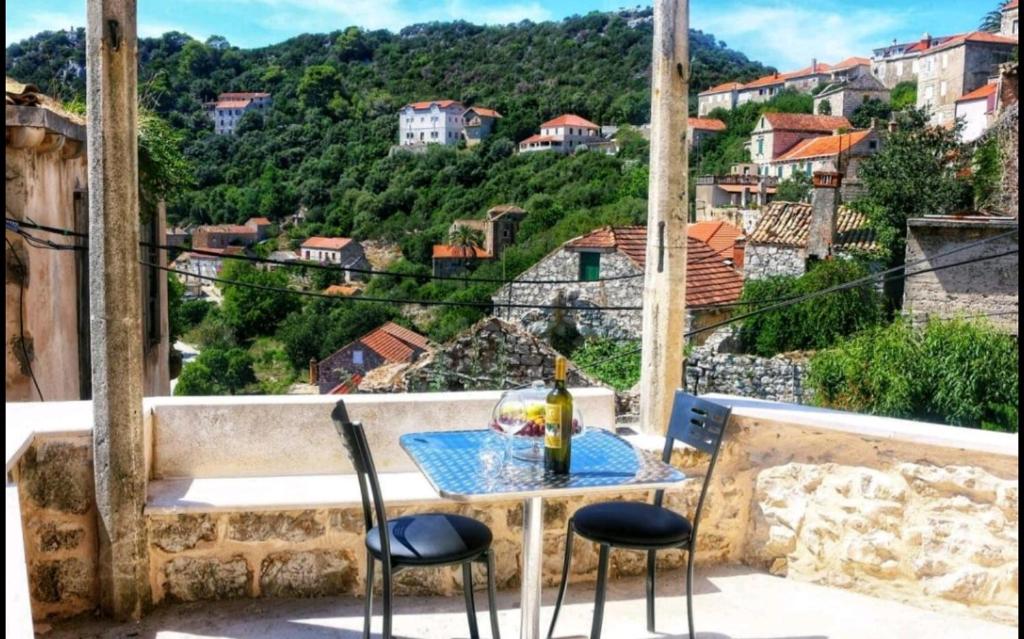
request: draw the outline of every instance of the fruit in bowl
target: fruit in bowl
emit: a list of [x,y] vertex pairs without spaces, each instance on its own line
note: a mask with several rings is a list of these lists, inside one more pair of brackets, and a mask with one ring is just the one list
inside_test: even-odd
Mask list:
[[[507,391],[495,407],[489,427],[497,432],[522,438],[543,438],[545,434],[546,398],[550,390],[541,382],[536,382],[529,387]],[[578,408],[574,407],[573,424],[573,436],[583,433],[583,420]]]

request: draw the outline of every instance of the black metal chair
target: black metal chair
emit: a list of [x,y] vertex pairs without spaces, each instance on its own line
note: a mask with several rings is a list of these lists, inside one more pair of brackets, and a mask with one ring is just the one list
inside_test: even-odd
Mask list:
[[365,601],[364,639],[369,639],[372,614],[373,585],[376,561],[382,563],[383,591],[383,639],[392,639],[392,581],[395,574],[408,568],[431,567],[460,564],[463,570],[463,580],[470,634],[473,639],[479,639],[472,579],[472,563],[479,562],[486,564],[491,631],[494,639],[500,639],[497,620],[494,556],[491,546],[492,534],[487,526],[473,519],[451,514],[431,513],[387,519],[372,455],[361,424],[350,422],[343,404],[340,400],[332,413],[332,419],[347,448],[359,481],[366,529],[367,567]]
[[664,490],[656,491],[653,504],[637,502],[609,502],[595,504],[579,509],[568,522],[562,578],[548,637],[552,637],[567,587],[572,554],[573,534],[578,535],[600,545],[594,616],[590,639],[599,639],[601,634],[610,548],[618,548],[647,551],[646,599],[647,607],[647,630],[654,633],[655,564],[656,550],[685,549],[687,553],[687,571],[686,596],[690,639],[695,639],[692,600],[693,565],[698,525],[710,478],[714,469],[731,409],[687,394],[681,390],[676,393],[662,457],[663,462],[669,463],[675,441],[679,440],[711,455],[710,460],[692,521],[662,506]]

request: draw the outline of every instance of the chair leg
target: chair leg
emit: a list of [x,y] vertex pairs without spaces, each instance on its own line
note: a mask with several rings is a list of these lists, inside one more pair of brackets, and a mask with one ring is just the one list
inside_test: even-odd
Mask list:
[[562,575],[552,619],[546,639],[552,639],[554,631],[561,607],[563,603],[567,588],[568,583],[569,571],[571,565],[573,538],[573,523],[570,519],[567,529],[565,545],[565,551]]
[[688,621],[689,635],[690,639],[695,639],[696,635],[694,627],[693,605],[692,598],[692,590],[694,570],[694,549],[692,545],[687,551],[688,559],[686,588],[687,606]]
[[655,633],[655,591],[656,569],[656,551],[650,549],[647,554],[646,600],[647,608],[647,629],[649,633]]
[[367,551],[367,562],[366,577],[364,623],[363,639],[370,639],[372,614],[375,560],[372,554]]
[[496,574],[494,554],[494,550],[488,550],[486,554],[487,574],[487,580],[489,612],[491,627],[492,639],[500,639],[498,623],[498,614],[495,575]]
[[383,584],[383,628],[382,639],[392,639],[392,601],[393,597],[392,588],[392,583],[393,577],[392,572],[387,565],[384,565],[382,570]]
[[602,629],[603,615],[606,593],[607,577],[610,547],[606,544],[601,544],[600,549],[595,601],[594,614],[590,639],[600,639]]
[[470,635],[471,639],[479,639],[479,633],[477,625],[474,594],[473,590],[472,575],[472,562],[468,561],[462,564],[463,574],[463,584],[466,603],[466,610],[468,618]]

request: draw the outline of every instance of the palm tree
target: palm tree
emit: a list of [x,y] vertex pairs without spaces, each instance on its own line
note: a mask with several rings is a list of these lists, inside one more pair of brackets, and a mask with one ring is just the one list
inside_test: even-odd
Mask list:
[[1002,24],[1002,7],[1005,3],[1001,2],[997,8],[985,14],[979,25],[980,30],[993,33],[997,33],[1001,30]]
[[480,230],[461,224],[452,229],[449,235],[449,241],[454,246],[462,248],[462,254],[467,257],[475,256],[476,249],[482,248],[485,240],[484,235]]

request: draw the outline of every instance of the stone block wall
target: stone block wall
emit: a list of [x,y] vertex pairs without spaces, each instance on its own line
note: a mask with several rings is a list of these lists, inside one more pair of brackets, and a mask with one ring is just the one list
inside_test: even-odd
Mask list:
[[744,260],[744,278],[748,280],[763,279],[778,275],[799,276],[805,272],[805,264],[806,258],[803,250],[796,248],[770,245],[752,244],[748,243],[745,249]]
[[37,620],[67,617],[94,609],[98,603],[98,585],[96,574],[98,559],[97,515],[94,490],[91,436],[38,438],[19,460],[15,471],[22,511],[22,521],[33,618]]
[[812,391],[806,387],[807,357],[804,353],[781,354],[768,358],[735,352],[738,338],[734,328],[727,327],[713,333],[703,345],[694,349],[687,360],[685,385],[688,391],[697,394],[719,393],[788,403],[805,404],[810,403]]

